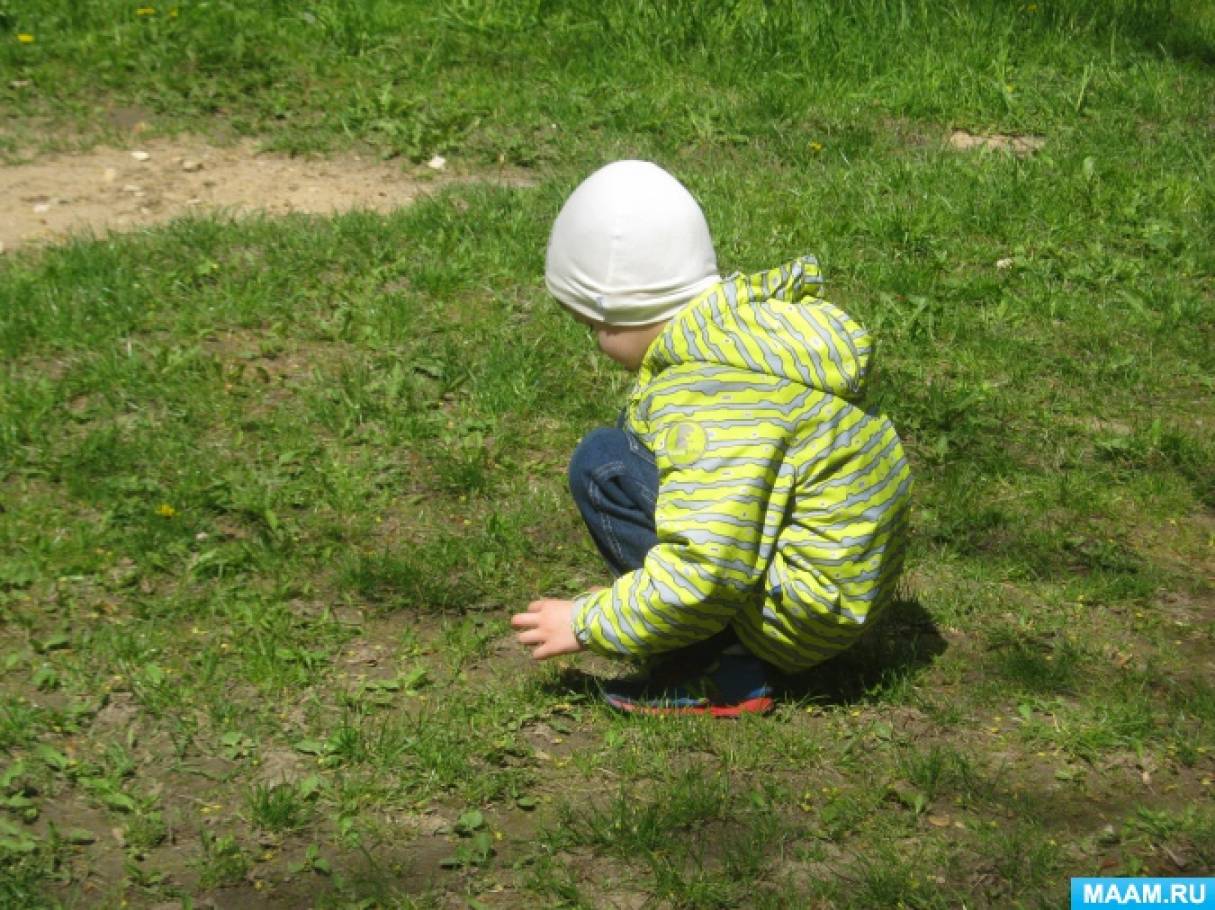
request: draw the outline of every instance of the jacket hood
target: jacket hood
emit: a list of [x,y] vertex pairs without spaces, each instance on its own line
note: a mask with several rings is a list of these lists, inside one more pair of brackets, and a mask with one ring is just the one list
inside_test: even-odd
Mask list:
[[638,385],[643,386],[668,367],[697,362],[727,366],[786,379],[850,401],[862,398],[873,345],[869,334],[862,326],[837,307],[821,299],[823,281],[816,258],[806,255],[769,271],[726,278],[689,303],[672,320],[648,350],[638,373]]

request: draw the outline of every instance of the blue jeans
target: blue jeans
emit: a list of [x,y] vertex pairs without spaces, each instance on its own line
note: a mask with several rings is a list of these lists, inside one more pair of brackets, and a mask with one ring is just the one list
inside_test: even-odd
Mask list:
[[632,434],[617,428],[598,428],[588,433],[575,449],[569,468],[569,483],[571,494],[596,546],[615,577],[640,568],[649,549],[657,543],[654,515],[657,501],[658,473],[654,456],[645,445]]

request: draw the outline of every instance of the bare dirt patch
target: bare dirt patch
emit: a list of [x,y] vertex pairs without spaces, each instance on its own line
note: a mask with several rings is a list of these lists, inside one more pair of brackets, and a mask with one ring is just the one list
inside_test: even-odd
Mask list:
[[408,204],[420,195],[454,183],[480,181],[513,186],[529,185],[531,181],[516,172],[464,176],[427,168],[407,169],[400,164],[350,154],[326,158],[300,158],[260,152],[251,140],[224,147],[189,138],[148,140],[124,149],[101,147],[82,153],[51,156],[31,163],[0,167],[0,251],[60,241],[74,234],[101,234],[155,225],[188,213],[221,212],[238,215],[258,212],[279,215],[294,213],[325,214],[352,209],[388,212]]
[[959,129],[952,132],[948,138],[948,145],[955,150],[966,151],[977,149],[991,151],[1010,152],[1018,156],[1027,156],[1041,149],[1045,144],[1045,140],[1041,137],[1027,134],[1023,135],[1001,134],[975,134]]

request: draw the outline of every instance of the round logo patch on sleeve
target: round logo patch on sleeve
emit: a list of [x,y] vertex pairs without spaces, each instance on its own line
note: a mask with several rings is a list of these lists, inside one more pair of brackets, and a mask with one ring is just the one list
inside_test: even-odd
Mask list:
[[707,435],[703,428],[694,422],[682,421],[669,428],[664,437],[664,448],[667,458],[675,465],[685,467],[692,465],[702,457],[707,447]]

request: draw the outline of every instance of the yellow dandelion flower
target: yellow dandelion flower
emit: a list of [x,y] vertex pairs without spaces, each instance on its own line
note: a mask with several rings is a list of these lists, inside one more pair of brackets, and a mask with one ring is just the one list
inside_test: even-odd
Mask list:
[[141,7],[136,9],[136,16],[148,16],[155,15],[156,11],[154,7]]
[[19,33],[16,37],[18,42],[24,44],[31,44],[36,40],[32,34],[24,33]]
[[816,141],[812,141],[809,145],[810,150],[815,154],[819,153],[824,150],[824,145],[821,143]]
[[162,503],[156,508],[156,513],[160,516],[166,518],[172,518],[177,514],[177,510],[171,505],[167,503]]

